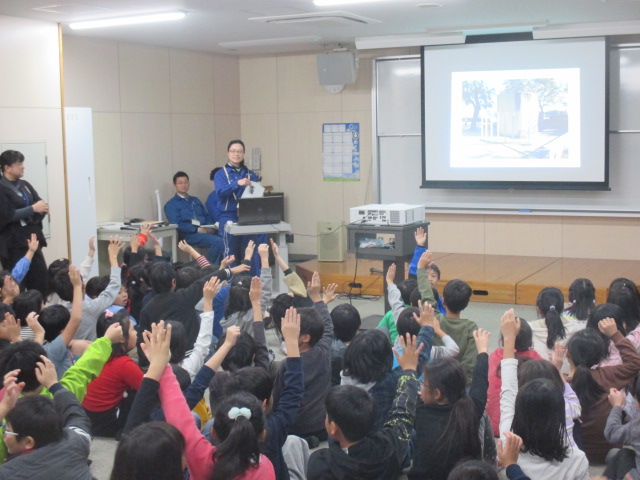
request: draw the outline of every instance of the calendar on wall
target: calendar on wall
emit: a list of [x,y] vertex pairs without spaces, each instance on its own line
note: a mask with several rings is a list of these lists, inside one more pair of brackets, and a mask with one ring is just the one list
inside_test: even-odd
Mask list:
[[325,123],[323,126],[322,144],[323,160],[323,177],[325,181],[360,181],[360,127],[359,123]]

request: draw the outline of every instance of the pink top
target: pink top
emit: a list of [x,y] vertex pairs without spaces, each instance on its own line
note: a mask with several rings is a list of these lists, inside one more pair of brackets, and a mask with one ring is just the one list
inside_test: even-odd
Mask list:
[[[214,463],[213,454],[216,449],[202,434],[198,429],[191,414],[179,385],[171,367],[167,366],[161,376],[159,394],[162,406],[167,422],[175,426],[183,434],[185,441],[185,455],[192,480],[211,480]],[[240,479],[245,480],[275,480],[274,468],[268,458],[261,455],[257,468],[249,468]]]
[[[500,436],[499,428],[500,420],[500,396],[502,384],[502,379],[498,372],[503,356],[504,352],[502,348],[497,348],[489,357],[488,377],[489,387],[488,385],[486,411],[490,419],[495,437]],[[531,349],[522,352],[518,352],[518,356],[537,360],[542,358],[535,350]]]

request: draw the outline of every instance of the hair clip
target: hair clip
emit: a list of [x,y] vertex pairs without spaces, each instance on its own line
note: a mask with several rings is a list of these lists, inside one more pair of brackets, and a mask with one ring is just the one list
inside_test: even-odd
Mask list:
[[106,319],[111,318],[112,318],[114,314],[113,312],[109,310],[105,310],[104,313]]
[[549,308],[549,310],[554,310],[556,309],[555,306],[556,305],[551,305]]
[[241,408],[236,407],[232,407],[229,411],[228,413],[228,417],[233,420],[235,420],[240,416],[247,418],[245,419],[250,419],[251,417],[251,411],[250,409],[245,407]]

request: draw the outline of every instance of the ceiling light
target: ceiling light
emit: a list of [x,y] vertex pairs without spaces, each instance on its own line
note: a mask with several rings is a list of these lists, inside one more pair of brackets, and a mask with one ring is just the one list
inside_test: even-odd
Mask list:
[[314,4],[317,6],[331,6],[340,5],[353,4],[374,3],[384,1],[389,1],[387,0],[314,0]]
[[547,27],[533,29],[533,37],[535,40],[544,39],[583,37],[617,35],[628,35],[640,33],[640,21],[633,20],[631,21],[605,22],[591,23],[582,23],[558,25],[551,25]]
[[271,38],[252,40],[221,42],[217,44],[223,48],[235,49],[240,48],[249,48],[258,47],[291,45],[313,43],[317,42],[322,38],[318,36],[300,36],[296,37]]
[[384,36],[356,37],[355,41],[356,47],[359,50],[390,48],[417,46],[458,44],[464,44],[466,36],[462,33],[441,34],[431,34],[421,33],[419,34],[389,35]]
[[170,21],[182,19],[186,16],[186,12],[182,11],[172,11],[174,12],[169,12],[131,16],[111,18],[78,22],[70,23],[69,27],[74,30],[88,29],[109,27],[118,26],[132,25]]

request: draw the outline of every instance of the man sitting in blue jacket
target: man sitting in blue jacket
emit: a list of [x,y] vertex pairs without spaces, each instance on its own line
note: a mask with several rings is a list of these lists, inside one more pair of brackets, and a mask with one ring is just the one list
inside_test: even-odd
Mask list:
[[219,264],[222,257],[223,245],[222,239],[217,235],[214,229],[202,227],[202,225],[212,225],[214,221],[198,198],[188,195],[189,185],[189,177],[184,171],[178,171],[173,177],[173,183],[177,194],[167,202],[164,207],[165,214],[170,223],[178,225],[178,231],[182,239],[186,240],[191,245],[208,247],[207,259],[213,264]]

